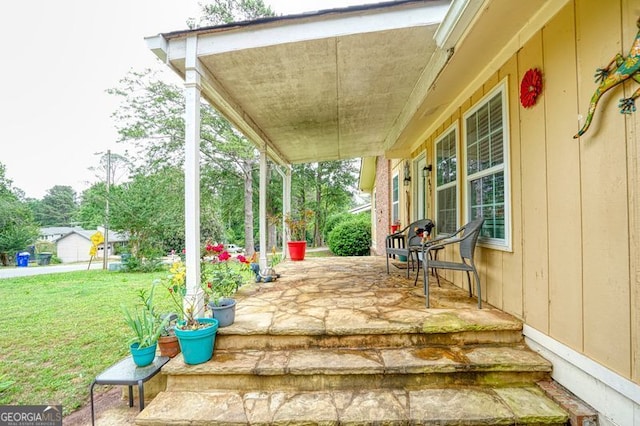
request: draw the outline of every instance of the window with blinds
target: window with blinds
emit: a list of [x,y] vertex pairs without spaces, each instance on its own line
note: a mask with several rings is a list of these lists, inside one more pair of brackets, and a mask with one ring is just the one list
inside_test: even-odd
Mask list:
[[454,125],[444,133],[442,137],[436,139],[435,148],[436,155],[435,162],[436,190],[436,216],[435,221],[438,234],[449,234],[454,232],[458,227],[458,212],[457,153],[457,127]]
[[469,221],[481,215],[485,220],[481,236],[481,242],[502,246],[509,246],[510,242],[508,233],[509,227],[509,201],[506,187],[508,170],[507,166],[506,155],[508,144],[507,138],[506,97],[505,85],[503,84],[487,96],[464,116],[465,130],[467,198],[467,212]]

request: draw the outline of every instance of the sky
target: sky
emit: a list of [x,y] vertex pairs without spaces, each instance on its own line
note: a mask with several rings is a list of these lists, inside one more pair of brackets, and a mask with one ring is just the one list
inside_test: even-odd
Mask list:
[[[131,70],[140,71],[148,67],[167,71],[162,74],[168,82],[182,84],[181,80],[158,61],[145,44],[144,37],[187,28],[186,19],[198,16],[200,0],[2,0],[0,4],[0,38],[4,40],[0,65],[0,161],[5,167],[5,177],[13,182],[13,187],[23,190],[27,197],[40,199],[55,185],[71,186],[78,194],[101,178],[88,169],[98,165],[99,156],[107,151],[123,154],[126,146],[116,142],[118,137],[112,115],[118,104],[117,98],[105,92],[112,88]],[[277,14],[283,15],[377,2],[382,0],[264,0]]]

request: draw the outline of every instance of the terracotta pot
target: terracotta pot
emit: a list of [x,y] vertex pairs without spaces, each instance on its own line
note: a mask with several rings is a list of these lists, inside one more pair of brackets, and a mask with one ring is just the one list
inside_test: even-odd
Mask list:
[[180,352],[180,348],[178,340],[176,336],[172,335],[173,336],[161,336],[158,341],[158,344],[160,351],[161,356],[167,356],[171,358],[175,357]]

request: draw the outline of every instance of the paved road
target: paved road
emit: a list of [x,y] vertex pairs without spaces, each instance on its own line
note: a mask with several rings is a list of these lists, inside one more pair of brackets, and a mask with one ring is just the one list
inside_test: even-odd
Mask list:
[[[78,263],[80,264],[62,265],[39,266],[17,267],[6,267],[0,268],[0,279],[6,278],[26,276],[65,272],[83,270],[87,270],[89,264],[85,263]],[[98,262],[92,262],[91,269],[101,269],[103,265],[102,260]]]

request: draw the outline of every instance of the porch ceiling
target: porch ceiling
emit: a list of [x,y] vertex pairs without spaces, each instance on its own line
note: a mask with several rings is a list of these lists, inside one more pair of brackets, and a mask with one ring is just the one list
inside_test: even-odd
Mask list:
[[161,34],[147,39],[150,48],[184,78],[187,60],[187,39],[197,37],[197,60],[195,65],[202,77],[203,97],[231,121],[258,146],[267,146],[269,155],[280,163],[298,163],[381,155],[389,137],[412,96],[417,83],[429,65],[436,48],[433,36],[449,7],[449,0],[422,0],[393,2],[260,20],[248,23]]
[[496,0],[397,0],[383,3],[256,20],[248,22],[161,34],[146,38],[150,49],[184,79],[187,69],[195,68],[201,77],[202,96],[228,119],[258,147],[264,147],[271,158],[280,164],[288,164],[385,155],[389,158],[407,158],[424,137],[442,123],[453,108],[479,88],[504,60],[514,53],[569,0],[531,0],[527,2]]

